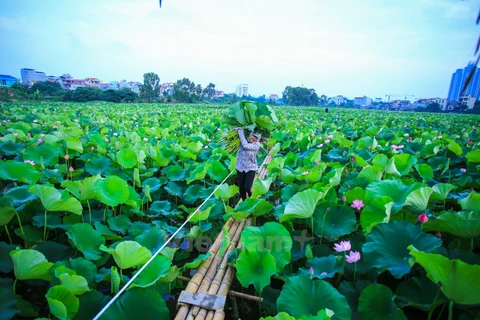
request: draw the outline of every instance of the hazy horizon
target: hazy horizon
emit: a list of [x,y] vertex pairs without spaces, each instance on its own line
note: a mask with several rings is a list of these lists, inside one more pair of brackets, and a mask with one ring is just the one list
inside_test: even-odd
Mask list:
[[124,79],[143,82],[143,73],[156,72],[163,82],[173,82],[184,77],[205,86],[210,82],[216,84],[217,91],[234,92],[236,84],[249,83],[251,95],[280,94],[287,85],[314,88],[318,95],[368,96],[385,98],[386,94],[413,94],[416,98],[447,97],[451,75],[456,69],[465,67],[472,56],[479,32],[475,22],[479,7],[477,2],[470,0],[393,0],[388,2],[367,0],[361,2],[350,0],[339,2],[312,0],[289,1],[283,0],[244,1],[220,0],[201,1],[163,0],[161,9],[157,0],[122,1],[118,0],[70,2],[26,0],[22,1],[4,0],[0,2],[0,35],[3,45],[0,54],[0,73],[20,77],[20,68],[31,68],[56,76],[67,72],[76,78],[96,77],[105,82]]

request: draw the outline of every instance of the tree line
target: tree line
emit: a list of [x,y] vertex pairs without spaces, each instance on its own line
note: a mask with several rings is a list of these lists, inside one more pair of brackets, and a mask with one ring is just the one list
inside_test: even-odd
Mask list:
[[[215,98],[216,89],[215,84],[209,83],[205,88],[187,78],[182,78],[173,83],[173,88],[162,91],[160,78],[157,73],[150,72],[144,74],[143,85],[140,86],[138,94],[127,88],[116,90],[102,90],[96,87],[80,87],[73,90],[64,90],[59,83],[47,82],[38,82],[29,87],[21,84],[17,83],[7,89],[7,94],[0,95],[0,100],[7,100],[12,96],[18,100],[40,100],[63,101],[81,102],[98,101],[103,101],[119,103],[122,102],[149,102],[147,103],[160,102],[197,103],[205,101],[213,101],[223,103],[234,103],[241,99],[264,103],[276,104],[276,101],[272,101],[264,95],[257,97],[248,96],[246,97],[238,97],[234,95],[225,96],[220,98]],[[296,106],[314,106],[319,105],[319,98],[314,89],[309,89],[302,87],[295,87],[287,86],[283,92],[283,100],[284,104]]]

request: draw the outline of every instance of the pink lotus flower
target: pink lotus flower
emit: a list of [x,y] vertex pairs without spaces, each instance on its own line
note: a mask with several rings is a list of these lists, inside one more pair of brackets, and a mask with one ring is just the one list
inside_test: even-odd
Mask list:
[[74,122],[78,122],[78,119],[75,119]]
[[108,143],[110,141],[108,139],[104,139],[106,140],[104,141]]
[[404,147],[404,145],[401,145],[397,146],[397,149],[403,149]]
[[441,139],[442,139],[442,136],[440,135],[436,138]]
[[308,171],[304,171],[303,173],[302,171],[302,175],[307,175],[310,173]]
[[317,148],[322,148],[323,146],[323,144],[321,144],[317,146],[319,147]]
[[460,170],[462,173],[466,173],[467,171],[465,168],[461,168]]
[[356,160],[353,156],[351,159],[352,162],[356,162]]
[[349,172],[346,168],[344,171],[347,175]]
[[207,143],[208,141],[210,144],[211,140],[212,139],[207,139]]
[[93,150],[95,149],[93,145],[91,148],[91,151],[95,151]]
[[333,135],[328,135],[328,138],[331,139],[333,138]]
[[327,207],[326,211],[327,210],[328,213],[331,209],[330,208],[330,207]]
[[58,129],[58,126],[54,125],[52,128],[54,129]]
[[70,158],[69,155],[70,154],[65,154],[64,158],[67,160]]
[[469,145],[473,144],[472,140],[469,140],[468,143]]
[[317,167],[319,165],[319,161],[316,161],[315,164]]
[[438,238],[441,238],[442,236],[443,235],[439,232],[436,232],[435,236]]
[[425,223],[429,220],[427,216],[425,216],[427,215],[423,213],[419,215],[418,220],[421,224]]
[[118,133],[113,133],[113,136],[117,137],[118,135]]
[[146,142],[148,141],[148,138],[145,138],[143,139],[145,143]]
[[313,276],[315,272],[314,271],[313,267],[310,267],[309,272],[310,275]]
[[328,144],[330,141],[329,139],[325,140],[324,142]]
[[342,196],[342,201],[345,202],[346,200],[346,196]]
[[31,160],[24,160],[25,163],[28,163],[34,166],[35,164],[35,162]]
[[350,241],[342,241],[339,243],[335,243],[334,246],[334,250],[338,252],[343,252],[347,251],[351,249],[351,245]]
[[355,199],[357,200],[354,200],[351,206],[351,207],[355,209],[360,210],[365,206],[362,200]]
[[38,120],[33,120],[34,123],[38,123]]
[[397,150],[398,149],[397,145],[392,145],[391,147],[392,149]]
[[345,256],[346,260],[346,262],[351,263],[355,263],[361,259],[361,256],[359,252],[357,251],[352,251],[349,253],[350,254]]
[[208,149],[208,146],[204,146],[204,149]]
[[37,140],[38,144],[40,144],[44,142],[44,140],[40,138]]
[[70,173],[71,172],[75,171],[74,170],[74,169],[71,165],[69,168]]
[[409,137],[409,135],[410,134],[406,133],[405,132],[404,137]]

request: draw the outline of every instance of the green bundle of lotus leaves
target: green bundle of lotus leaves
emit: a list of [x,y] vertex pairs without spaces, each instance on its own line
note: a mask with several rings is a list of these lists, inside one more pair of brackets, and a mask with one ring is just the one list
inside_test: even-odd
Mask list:
[[247,135],[253,132],[260,133],[264,137],[268,137],[277,127],[278,120],[272,107],[266,104],[260,103],[254,103],[246,101],[240,101],[229,108],[222,121],[225,131],[221,138],[221,142],[227,152],[231,154],[236,153],[240,145],[240,140],[237,132],[233,129],[238,128],[244,128]]

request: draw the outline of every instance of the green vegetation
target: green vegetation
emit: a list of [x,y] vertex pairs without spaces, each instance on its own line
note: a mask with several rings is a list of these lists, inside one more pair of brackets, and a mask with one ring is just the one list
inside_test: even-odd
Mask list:
[[[261,305],[245,300],[237,300],[242,319],[374,319],[474,319],[479,314],[480,244],[480,154],[479,117],[475,115],[385,112],[333,108],[329,114],[318,108],[273,107],[277,121],[265,146],[273,155],[266,178],[254,182],[254,197],[238,205],[234,175],[221,186],[167,248],[154,260],[105,314],[106,319],[138,317],[139,309],[145,317],[167,319],[175,314],[175,301],[185,284],[177,279],[180,274],[187,277],[209,256],[201,243],[224,233],[224,220],[254,215],[256,224],[245,228],[240,239],[244,249],[231,255],[228,262],[237,268],[233,289],[265,298]],[[50,102],[0,103],[0,314],[2,319],[91,319],[161,246],[167,239],[234,169],[235,157],[224,150],[219,138],[230,128],[223,118],[229,115],[229,106]],[[54,88],[36,87],[47,94],[56,95]]]

